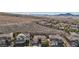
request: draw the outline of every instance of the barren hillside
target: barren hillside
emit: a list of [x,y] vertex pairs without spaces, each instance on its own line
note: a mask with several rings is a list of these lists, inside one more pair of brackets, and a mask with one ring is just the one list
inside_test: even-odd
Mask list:
[[[30,22],[35,21],[41,18],[43,17],[38,17],[26,15],[26,17],[24,14],[24,16],[16,14],[12,14],[4,13],[0,12],[0,25],[9,25],[13,24],[26,23],[32,23]],[[17,17],[17,15],[18,15],[18,16]]]

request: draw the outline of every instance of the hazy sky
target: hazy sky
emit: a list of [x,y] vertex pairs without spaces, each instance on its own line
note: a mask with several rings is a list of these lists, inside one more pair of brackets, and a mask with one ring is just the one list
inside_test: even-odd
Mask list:
[[10,13],[22,14],[29,14],[27,15],[32,14],[47,14],[51,15],[60,14],[71,13],[72,14],[79,15],[79,12],[12,12]]

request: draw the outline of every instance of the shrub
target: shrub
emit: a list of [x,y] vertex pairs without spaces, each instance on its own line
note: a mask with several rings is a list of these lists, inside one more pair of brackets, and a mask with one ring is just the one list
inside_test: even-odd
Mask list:
[[41,46],[44,47],[48,47],[49,45],[49,44],[48,40],[44,40],[43,42],[42,40]]

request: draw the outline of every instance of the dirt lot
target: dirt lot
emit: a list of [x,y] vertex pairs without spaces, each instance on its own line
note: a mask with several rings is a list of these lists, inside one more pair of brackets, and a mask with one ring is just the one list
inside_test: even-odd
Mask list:
[[1,16],[0,14],[0,25],[8,24],[12,24],[25,23],[29,23],[33,21],[33,19],[29,18],[18,17],[6,16]]

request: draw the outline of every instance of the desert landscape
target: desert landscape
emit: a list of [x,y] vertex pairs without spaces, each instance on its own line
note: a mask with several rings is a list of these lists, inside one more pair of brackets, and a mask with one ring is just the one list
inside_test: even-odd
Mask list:
[[2,12],[0,12],[0,47],[10,47],[8,46],[13,47],[79,47],[79,15],[74,15],[70,13],[63,14],[53,15],[31,15],[17,14]]

